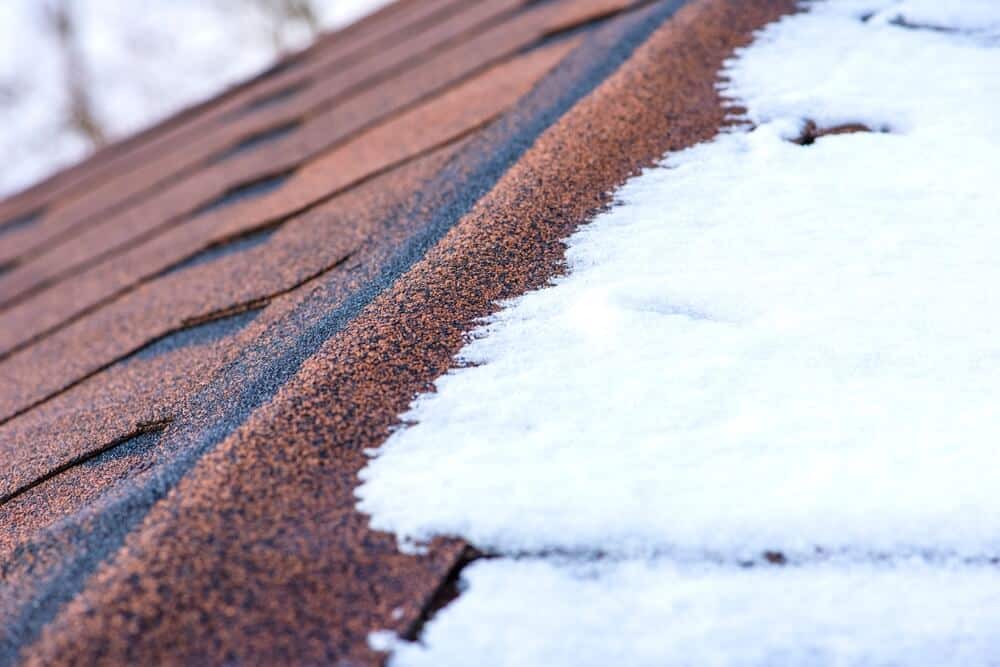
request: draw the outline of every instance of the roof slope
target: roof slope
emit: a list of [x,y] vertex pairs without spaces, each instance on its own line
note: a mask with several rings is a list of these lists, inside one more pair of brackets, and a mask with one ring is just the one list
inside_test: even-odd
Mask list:
[[355,506],[354,491],[366,448],[379,445],[413,396],[448,368],[467,331],[500,300],[545,283],[561,267],[561,237],[605,206],[609,191],[660,155],[712,137],[726,120],[713,80],[724,58],[757,28],[793,8],[794,0],[483,0],[401,0],[254,79],[91,158],[0,204],[0,573],[0,662],[378,662],[365,637],[379,627],[413,638],[466,552],[462,541],[439,540],[423,555],[401,554],[391,535],[371,531]]

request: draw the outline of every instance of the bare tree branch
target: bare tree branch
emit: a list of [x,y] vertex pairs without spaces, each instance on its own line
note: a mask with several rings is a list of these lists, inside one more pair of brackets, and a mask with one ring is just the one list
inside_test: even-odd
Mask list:
[[320,29],[319,20],[315,9],[312,0],[253,0],[256,5],[268,15],[271,25],[271,37],[274,48],[277,53],[285,52],[289,46],[285,43],[285,30],[289,25],[302,24],[308,29],[311,37],[315,37]]
[[67,122],[71,128],[94,146],[99,147],[107,142],[106,132],[94,111],[86,62],[78,43],[76,23],[68,0],[49,0],[43,7],[43,13],[48,27],[56,37],[56,42],[63,65],[63,75],[68,101]]

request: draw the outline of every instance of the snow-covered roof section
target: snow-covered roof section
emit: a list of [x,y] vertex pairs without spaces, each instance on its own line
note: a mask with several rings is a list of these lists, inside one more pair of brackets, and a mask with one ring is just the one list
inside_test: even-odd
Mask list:
[[379,529],[395,531],[408,549],[439,535],[457,535],[500,559],[473,565],[462,597],[432,622],[421,645],[399,644],[393,664],[449,664],[464,655],[478,664],[985,664],[1000,654],[995,561],[1000,552],[1000,475],[997,471],[995,398],[1000,392],[996,248],[1000,138],[994,118],[1000,97],[1000,45],[984,37],[1000,22],[998,4],[854,1],[817,3],[764,29],[722,69],[722,90],[743,112],[740,126],[694,148],[671,154],[615,192],[616,205],[567,239],[568,272],[551,286],[508,302],[477,331],[457,359],[462,367],[446,374],[402,416],[411,425],[392,435],[363,472],[359,506]]
[[997,655],[995,611],[1000,592],[995,566],[937,567],[918,561],[909,564],[863,563],[844,566],[827,563],[806,567],[736,569],[712,564],[682,566],[668,560],[586,564],[504,559],[475,562],[463,571],[466,589],[458,600],[426,628],[420,644],[409,644],[379,634],[384,646],[397,652],[389,664],[423,667],[466,664],[470,656],[480,665],[567,665],[593,667],[622,664],[644,667],[671,665],[710,667],[778,665],[845,665],[856,667],[879,665],[993,665]]

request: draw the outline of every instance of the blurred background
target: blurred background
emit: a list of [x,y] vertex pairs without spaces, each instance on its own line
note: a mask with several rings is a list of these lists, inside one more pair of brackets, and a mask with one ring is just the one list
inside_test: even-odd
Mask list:
[[104,145],[154,123],[173,112],[204,99],[266,68],[280,55],[307,47],[320,32],[339,28],[386,4],[392,0],[0,0],[0,198],[15,193]]

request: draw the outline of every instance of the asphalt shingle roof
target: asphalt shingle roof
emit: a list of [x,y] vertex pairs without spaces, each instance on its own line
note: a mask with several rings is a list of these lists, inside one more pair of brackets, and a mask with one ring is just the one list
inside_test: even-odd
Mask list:
[[794,0],[545,0],[401,0],[252,80],[91,158],[0,204],[0,578],[0,663],[369,663],[382,659],[365,643],[369,631],[387,628],[413,638],[469,551],[460,540],[439,540],[421,555],[399,553],[391,535],[370,531],[353,493],[368,448],[379,445],[413,396],[449,368],[466,332],[500,300],[542,285],[561,268],[562,237],[607,205],[609,191],[661,155],[713,137],[726,118],[714,81],[722,60],[757,28],[794,8]]

